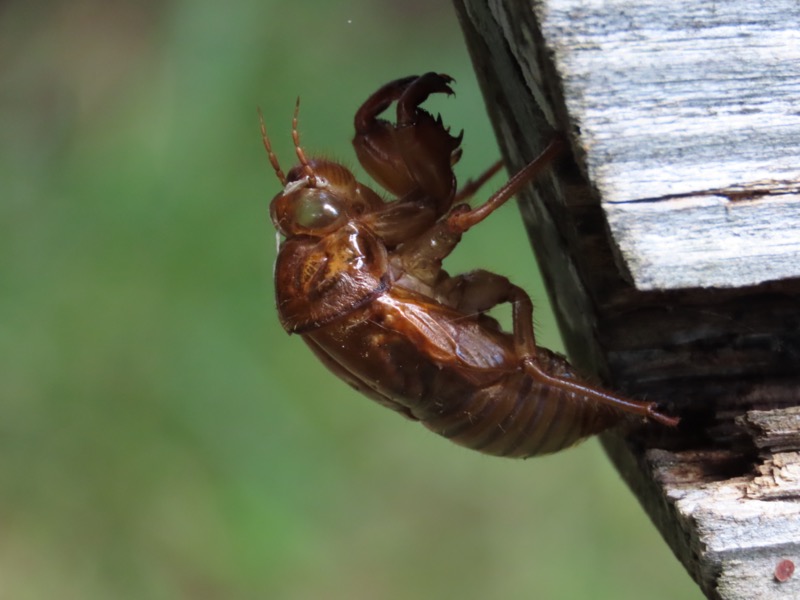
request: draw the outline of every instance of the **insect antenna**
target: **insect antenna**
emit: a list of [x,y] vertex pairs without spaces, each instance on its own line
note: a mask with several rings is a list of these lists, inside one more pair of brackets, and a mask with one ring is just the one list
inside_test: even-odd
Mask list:
[[287,180],[285,175],[280,167],[278,159],[272,148],[266,129],[262,112],[259,106],[257,109],[262,136],[263,143],[268,155],[271,164],[278,178],[283,186],[285,187],[287,183]]
[[310,186],[315,187],[317,183],[317,178],[305,154],[300,145],[300,142],[298,128],[298,120],[300,101],[299,95],[296,102],[296,104],[292,124],[292,135],[295,147],[297,157],[304,169],[304,171],[308,179]]

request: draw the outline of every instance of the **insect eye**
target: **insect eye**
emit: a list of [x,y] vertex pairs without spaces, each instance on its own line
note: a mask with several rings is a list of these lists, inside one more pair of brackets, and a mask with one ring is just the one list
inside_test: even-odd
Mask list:
[[302,193],[295,206],[295,222],[301,227],[311,230],[327,229],[337,224],[345,216],[341,204],[336,197],[324,191],[310,189]]

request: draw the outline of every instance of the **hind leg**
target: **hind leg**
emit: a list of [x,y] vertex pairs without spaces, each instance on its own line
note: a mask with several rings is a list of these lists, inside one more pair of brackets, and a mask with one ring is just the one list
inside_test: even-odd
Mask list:
[[517,288],[515,292],[514,321],[514,338],[518,353],[528,374],[542,384],[552,386],[563,391],[578,394],[588,399],[608,406],[621,412],[642,416],[668,426],[677,426],[680,419],[666,415],[658,411],[656,403],[638,401],[622,397],[597,387],[572,379],[566,379],[545,371],[545,362],[537,359],[537,349],[533,329],[533,304],[525,291]]

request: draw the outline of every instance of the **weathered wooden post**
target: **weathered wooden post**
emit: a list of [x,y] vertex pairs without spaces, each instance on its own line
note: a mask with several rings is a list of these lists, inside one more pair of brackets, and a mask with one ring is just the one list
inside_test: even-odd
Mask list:
[[739,599],[800,597],[800,578],[791,577],[791,564],[800,560],[800,409],[800,361],[800,4],[791,0],[707,2],[552,0],[454,0],[493,122],[509,166],[517,169],[538,152],[556,129],[569,135],[573,160],[522,200],[522,211],[551,294],[570,357],[579,368],[638,398],[657,399],[684,418],[678,432],[648,431],[625,437],[607,435],[606,449],[670,545],[709,598]]

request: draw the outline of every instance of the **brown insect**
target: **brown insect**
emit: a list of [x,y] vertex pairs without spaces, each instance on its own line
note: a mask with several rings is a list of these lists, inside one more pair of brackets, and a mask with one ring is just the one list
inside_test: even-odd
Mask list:
[[[300,334],[324,365],[356,390],[457,443],[493,455],[524,457],[554,452],[618,423],[627,412],[674,427],[679,421],[657,411],[655,404],[625,399],[581,381],[563,357],[535,344],[530,296],[504,277],[482,270],[451,277],[440,266],[467,230],[483,220],[552,163],[563,143],[555,141],[480,206],[473,209],[464,202],[500,167],[499,163],[457,192],[452,166],[461,158],[461,134],[457,137],[419,106],[433,93],[452,94],[450,76],[431,73],[391,81],[368,98],[356,113],[354,146],[361,165],[396,199],[387,201],[358,181],[347,168],[330,160],[308,158],[299,143],[296,108],[291,131],[299,164],[283,174],[261,120],[262,136],[272,166],[284,189],[271,201],[271,218],[283,239],[275,266],[275,285],[279,318],[287,333]],[[506,333],[486,311],[503,302],[512,305],[513,333]],[[396,125],[377,118],[396,101]]]

